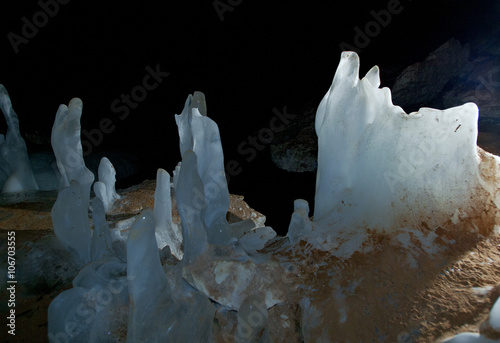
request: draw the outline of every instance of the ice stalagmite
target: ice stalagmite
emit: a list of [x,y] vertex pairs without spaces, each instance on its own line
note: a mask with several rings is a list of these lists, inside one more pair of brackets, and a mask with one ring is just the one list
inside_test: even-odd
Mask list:
[[4,86],[0,84],[0,107],[4,115],[8,128],[5,136],[0,134],[0,170],[4,172],[6,180],[3,186],[3,193],[12,192],[29,191],[38,190],[38,186],[33,173],[29,160],[25,140],[21,137],[19,129],[19,121],[17,115],[13,109],[10,98]]
[[165,322],[170,304],[170,292],[165,274],[161,265],[155,235],[155,221],[154,214],[151,210],[147,210],[138,216],[130,231],[127,246],[127,274],[129,293],[129,317],[127,337],[127,342],[164,342],[168,331],[168,326]]
[[197,169],[203,185],[206,201],[206,209],[203,215],[203,220],[208,229],[208,242],[218,244],[226,244],[232,237],[231,231],[225,217],[229,206],[229,194],[224,167],[224,159],[218,126],[214,121],[206,116],[206,108],[203,93],[196,92],[194,96],[189,95],[186,101],[185,106],[181,114],[175,116],[179,131],[181,156],[191,150],[195,152],[198,159]]
[[208,247],[206,228],[202,219],[203,214],[206,209],[206,205],[203,185],[197,170],[197,155],[192,151],[187,151],[184,155],[181,166],[177,183],[176,192],[176,198],[179,215],[181,219],[184,253],[184,261],[191,263],[200,255],[206,251]]
[[[127,336],[127,342],[159,342],[211,342],[212,324],[215,311],[214,307],[206,296],[189,286],[180,276],[181,265],[177,265],[175,270],[170,271],[169,276],[173,279],[168,282],[165,272],[161,264],[155,236],[155,222],[154,213],[150,210],[145,210],[136,220],[131,229],[127,244],[127,275],[129,291],[129,318]],[[184,260],[190,255],[187,251]]]
[[158,246],[161,249],[167,245],[170,247],[172,255],[181,260],[183,256],[182,247],[182,232],[180,228],[177,224],[172,222],[172,208],[170,186],[170,175],[163,169],[158,169],[157,174],[155,196],[154,210],[156,221],[156,235]]
[[107,255],[112,255],[112,243],[111,236],[109,231],[109,227],[106,221],[104,206],[101,200],[97,197],[92,200],[92,215],[94,226],[94,230],[92,235],[91,244],[91,261],[97,261]]
[[72,180],[69,186],[64,188],[59,191],[56,201],[52,209],[51,215],[55,234],[58,239],[68,251],[72,252],[80,262],[86,263],[90,261],[91,234],[90,223],[88,216],[88,199],[86,203],[83,193],[79,184],[76,180]]
[[476,104],[470,103],[443,111],[427,108],[408,114],[400,107],[392,104],[390,89],[380,87],[379,67],[373,67],[363,79],[359,80],[359,56],[352,52],[344,52],[330,88],[319,105],[315,124],[319,142],[317,178],[314,217],[316,231],[347,232],[354,228],[390,232],[400,229],[429,229],[461,223],[473,229],[481,219],[485,232],[491,231],[500,205],[497,173],[500,160],[476,147],[478,110]]
[[111,163],[107,157],[103,157],[100,162],[98,169],[98,177],[99,181],[105,185],[105,193],[101,196],[105,197],[102,199],[106,213],[110,210],[116,200],[120,198],[115,189],[116,176],[116,172],[114,167]]
[[309,206],[307,201],[302,199],[298,199],[294,201],[294,210],[288,230],[287,236],[289,237],[291,243],[294,244],[298,243],[301,239],[305,239],[311,231],[311,222],[309,218]]
[[52,147],[57,161],[57,165],[61,175],[61,183],[60,187],[68,187],[72,180],[77,180],[82,189],[83,203],[89,204],[90,193],[90,189],[94,180],[94,176],[92,172],[86,168],[83,157],[83,153],[80,136],[81,127],[80,122],[83,104],[81,100],[77,98],[73,98],[68,105],[60,105],[58,109],[52,130],[51,141]]

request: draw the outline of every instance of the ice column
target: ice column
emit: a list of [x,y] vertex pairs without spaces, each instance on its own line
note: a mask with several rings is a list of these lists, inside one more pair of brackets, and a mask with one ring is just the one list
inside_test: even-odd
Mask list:
[[197,169],[203,185],[206,202],[206,208],[203,214],[203,220],[208,230],[208,242],[216,244],[226,244],[232,237],[231,231],[225,217],[229,206],[229,192],[225,175],[223,154],[219,131],[217,124],[211,119],[206,116],[206,107],[204,99],[200,92],[196,92],[194,97],[189,95],[186,101],[185,106],[181,114],[175,116],[179,131],[181,156],[184,156],[186,152],[191,150],[195,152],[198,160],[197,165]]
[[92,201],[92,215],[94,226],[94,230],[92,235],[91,244],[91,261],[97,261],[107,255],[112,255],[112,243],[111,236],[109,231],[109,227],[106,221],[104,206],[100,198],[95,197]]
[[88,201],[86,204],[80,186],[76,180],[72,180],[70,186],[60,190],[58,194],[57,199],[52,209],[51,214],[55,234],[58,239],[67,250],[75,254],[81,262],[86,263],[90,261],[91,234],[89,217],[88,216]]
[[100,162],[98,169],[98,176],[99,182],[103,183],[105,187],[103,193],[102,189],[98,191],[103,202],[106,213],[110,210],[113,204],[120,196],[116,192],[115,188],[116,176],[116,172],[114,167],[111,163],[107,157],[103,157]]
[[172,222],[172,210],[170,186],[170,175],[163,169],[158,169],[157,173],[155,195],[154,211],[156,220],[156,237],[159,249],[161,249],[167,245],[170,247],[171,252],[177,259],[181,260],[183,256],[182,247],[182,232],[179,226]]
[[4,115],[8,128],[5,136],[0,134],[0,169],[5,173],[7,178],[3,186],[2,192],[15,192],[37,190],[39,189],[29,162],[28,153],[24,139],[21,137],[19,129],[19,121],[17,115],[13,109],[10,98],[4,86],[0,84],[0,107]]
[[187,151],[184,155],[181,166],[177,183],[176,193],[175,191],[178,212],[181,219],[184,253],[184,260],[188,263],[194,262],[195,258],[204,253],[207,249],[208,245],[206,228],[202,220],[203,211],[206,210],[206,206],[203,185],[197,171],[197,155],[192,151]]
[[127,246],[127,274],[129,294],[129,318],[127,336],[127,342],[163,342],[168,332],[169,323],[164,322],[170,303],[170,292],[165,274],[161,264],[155,236],[155,222],[154,213],[150,210],[146,210],[138,216],[130,231]]
[[287,236],[289,237],[291,244],[296,244],[302,239],[307,240],[307,238],[311,232],[312,227],[311,222],[309,218],[309,206],[307,201],[302,199],[298,199],[294,201],[294,210],[288,230]]
[[71,180],[77,180],[82,190],[82,194],[83,198],[82,203],[88,207],[91,187],[94,180],[94,176],[92,172],[86,168],[84,161],[80,135],[81,128],[80,121],[83,105],[81,100],[77,98],[73,98],[68,105],[60,105],[56,115],[55,121],[52,129],[51,142],[57,162],[57,165],[61,175],[61,183],[60,187],[69,187]]

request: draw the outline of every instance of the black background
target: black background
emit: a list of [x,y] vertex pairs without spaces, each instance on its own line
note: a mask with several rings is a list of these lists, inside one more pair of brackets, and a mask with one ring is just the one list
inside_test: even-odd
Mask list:
[[[82,128],[88,130],[97,129],[102,118],[109,118],[115,127],[94,150],[124,150],[139,157],[140,170],[135,179],[122,182],[119,186],[154,178],[158,167],[171,172],[180,159],[174,114],[181,112],[187,95],[197,90],[206,94],[208,113],[219,125],[226,161],[237,160],[243,172],[229,180],[230,193],[245,195],[250,205],[268,216],[268,223],[283,234],[286,230],[295,198],[306,198],[313,205],[315,173],[296,174],[279,171],[272,165],[268,147],[249,163],[237,150],[237,146],[262,128],[268,127],[275,108],[299,115],[317,105],[329,87],[340,57],[342,42],[353,45],[356,26],[362,30],[373,18],[372,12],[386,9],[390,1],[219,1],[233,8],[219,15],[212,1],[92,1],[72,0],[60,7],[27,43],[19,44],[17,54],[8,38],[14,34],[22,36],[23,16],[30,20],[43,9],[37,1],[2,1],[0,16],[0,81],[7,89],[20,120],[22,134],[36,132],[48,139],[58,105],[76,97],[82,98],[84,104]],[[464,40],[476,35],[487,36],[498,21],[498,12],[494,9],[495,1],[434,1],[400,0],[401,11],[361,50],[361,76],[376,63],[381,68],[382,86],[391,86],[395,76],[403,67],[420,60],[452,36]],[[159,64],[161,70],[170,73],[123,121],[111,109],[111,103],[142,83],[148,66],[154,69]],[[27,143],[30,151],[46,148]],[[5,122],[0,121],[0,130],[5,132]]]

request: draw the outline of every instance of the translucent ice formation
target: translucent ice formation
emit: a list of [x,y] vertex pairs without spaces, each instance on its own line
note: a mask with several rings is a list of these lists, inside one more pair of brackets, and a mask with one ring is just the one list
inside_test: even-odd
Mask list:
[[106,221],[104,206],[100,198],[97,197],[92,200],[92,215],[94,226],[94,230],[92,235],[91,244],[91,260],[96,261],[101,260],[105,256],[112,256],[112,243],[111,236],[109,231],[109,227]]
[[311,222],[309,218],[309,206],[307,201],[302,199],[298,199],[294,201],[294,211],[292,215],[291,221],[289,225],[288,232],[287,236],[288,236],[292,244],[296,244],[302,239],[306,240],[307,235],[311,232]]
[[207,231],[202,219],[202,210],[206,208],[206,204],[203,185],[197,170],[197,155],[192,151],[187,151],[184,155],[179,173],[175,196],[176,194],[177,207],[181,221],[182,229],[184,260],[191,264],[197,257],[205,252],[208,248]]
[[[316,132],[319,140],[318,163],[314,218],[316,232],[324,230],[336,235],[356,229],[369,229],[381,232],[394,232],[399,229],[420,229],[431,230],[439,226],[462,224],[473,229],[481,220],[491,232],[500,204],[497,173],[499,169],[499,158],[479,150],[476,145],[478,110],[476,105],[470,103],[443,111],[427,108],[408,114],[401,108],[392,104],[390,89],[380,87],[379,69],[375,65],[360,81],[359,76],[359,56],[352,52],[343,52],[341,59],[331,86],[318,107],[316,118]],[[338,237],[325,240],[339,244]]]
[[156,219],[156,237],[158,245],[158,248],[162,249],[168,245],[173,255],[180,260],[183,258],[182,245],[182,233],[181,229],[177,224],[172,222],[172,208],[170,186],[170,175],[163,169],[158,169],[157,173],[155,195],[154,211]]
[[74,280],[72,288],[59,294],[51,303],[48,310],[48,336],[50,342],[105,342],[122,341],[115,332],[123,320],[121,317],[126,313],[126,307],[128,300],[128,293],[125,264],[114,258],[92,263],[83,268]]
[[2,192],[6,193],[11,192],[16,192],[38,190],[38,186],[33,173],[29,160],[25,140],[21,137],[19,129],[19,121],[17,115],[13,109],[10,98],[4,86],[0,84],[0,107],[4,115],[8,128],[5,136],[0,133],[0,169],[5,175],[1,180],[5,178]]
[[127,276],[129,288],[129,319],[127,333],[127,342],[210,342],[212,335],[212,325],[215,309],[206,296],[186,285],[174,269],[171,282],[175,286],[171,288],[161,264],[155,238],[155,221],[153,211],[147,210],[138,217],[131,230],[127,245]]
[[103,157],[100,162],[98,169],[98,176],[99,182],[103,183],[105,187],[103,193],[101,185],[99,190],[99,194],[104,206],[105,211],[108,212],[111,208],[113,204],[120,196],[116,192],[115,188],[116,176],[116,172],[114,167],[111,163],[107,157]]
[[60,105],[56,115],[55,121],[52,129],[51,142],[54,153],[56,157],[57,165],[61,175],[61,183],[60,188],[69,187],[72,180],[77,180],[82,190],[82,203],[88,206],[89,202],[91,185],[94,181],[94,176],[92,172],[86,168],[83,158],[83,153],[80,136],[81,128],[80,121],[83,105],[81,100],[77,98],[73,98],[68,105]]
[[131,229],[127,245],[127,277],[129,285],[129,320],[127,336],[127,342],[163,342],[168,330],[161,330],[162,320],[161,313],[165,314],[168,310],[170,295],[166,277],[161,265],[155,235],[155,221],[154,214],[148,209],[137,218]]
[[195,92],[194,96],[189,95],[185,103],[185,106],[181,114],[175,116],[180,138],[180,149],[182,158],[189,151],[195,151],[197,158],[197,169],[203,185],[204,193],[206,200],[203,216],[203,220],[208,230],[208,239],[209,243],[223,244],[227,243],[232,237],[230,228],[225,218],[229,205],[229,194],[224,167],[224,159],[218,126],[215,122],[206,116],[206,107],[203,93]]
[[89,217],[88,216],[88,199],[86,203],[79,184],[76,180],[72,180],[70,185],[60,190],[58,194],[57,199],[52,209],[51,215],[55,234],[58,239],[66,249],[74,254],[81,262],[86,263],[90,261],[91,234]]

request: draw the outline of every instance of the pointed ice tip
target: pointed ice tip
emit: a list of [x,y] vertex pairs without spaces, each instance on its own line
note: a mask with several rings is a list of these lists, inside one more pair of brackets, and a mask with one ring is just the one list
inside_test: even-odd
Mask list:
[[0,85],[0,105],[2,105],[2,109],[3,111],[7,111],[10,107],[12,107],[11,103],[10,98],[6,89],[1,83]]
[[129,246],[132,242],[140,238],[143,232],[149,232],[146,234],[151,234],[151,232],[154,234],[156,224],[155,219],[154,213],[151,209],[147,209],[140,213],[136,218],[131,228],[128,243]]
[[341,55],[341,59],[334,77],[334,84],[341,81],[352,83],[352,87],[356,86],[359,80],[359,69],[360,63],[358,54],[356,52],[348,51],[344,51]]
[[379,88],[381,83],[380,76],[380,71],[378,66],[374,66],[368,71],[364,78],[367,79],[374,88]]

